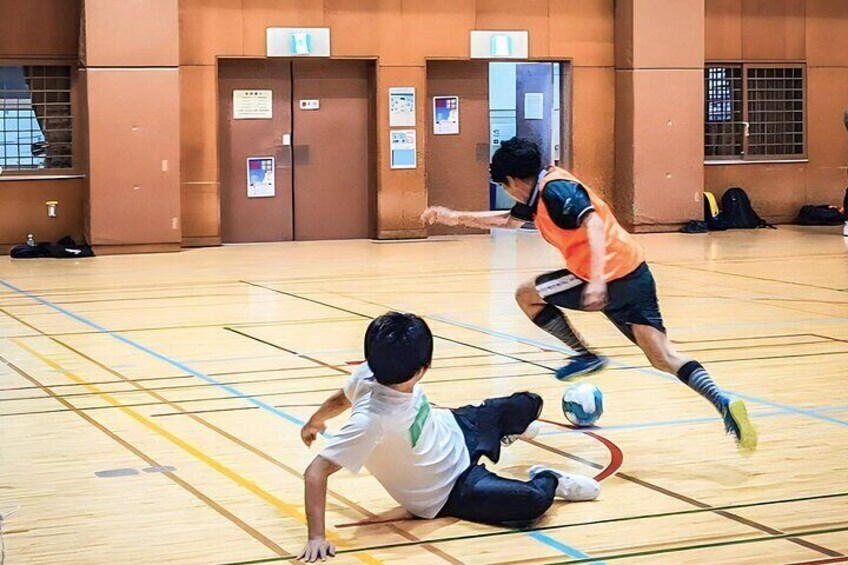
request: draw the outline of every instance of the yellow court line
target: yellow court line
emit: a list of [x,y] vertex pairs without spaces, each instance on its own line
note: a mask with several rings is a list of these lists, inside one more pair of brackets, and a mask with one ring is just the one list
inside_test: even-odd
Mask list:
[[[298,508],[280,499],[198,449],[131,408],[125,406],[111,395],[72,372],[63,367],[14,337],[11,341],[53,369],[58,371],[73,381],[83,386],[143,425],[182,449],[239,485],[253,493],[287,515],[306,525],[306,517]],[[382,565],[382,561],[364,553],[355,555],[361,562],[373,565]],[[327,537],[341,548],[349,546],[346,541],[328,531]]]

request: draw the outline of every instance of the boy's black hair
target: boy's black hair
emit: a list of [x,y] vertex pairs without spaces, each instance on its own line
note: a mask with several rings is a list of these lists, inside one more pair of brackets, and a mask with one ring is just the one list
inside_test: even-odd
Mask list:
[[433,335],[424,320],[414,314],[389,312],[372,321],[366,332],[364,343],[366,360],[377,381],[385,386],[399,384],[412,379],[421,369],[430,366],[433,350]]
[[514,137],[502,143],[493,156],[490,168],[490,175],[492,180],[497,183],[505,183],[508,176],[519,179],[535,178],[542,169],[541,154],[537,144],[525,138]]

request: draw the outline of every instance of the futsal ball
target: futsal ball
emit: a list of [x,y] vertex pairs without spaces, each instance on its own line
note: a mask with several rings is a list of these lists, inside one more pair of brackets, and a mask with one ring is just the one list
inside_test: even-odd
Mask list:
[[563,395],[562,400],[562,408],[564,415],[568,421],[575,425],[580,427],[591,426],[596,423],[603,413],[603,396],[600,390],[595,386],[589,383],[580,383],[572,386],[567,389]]

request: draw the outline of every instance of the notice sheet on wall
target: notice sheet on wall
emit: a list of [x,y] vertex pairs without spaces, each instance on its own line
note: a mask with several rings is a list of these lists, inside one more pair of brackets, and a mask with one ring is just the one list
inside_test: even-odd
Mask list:
[[247,160],[247,198],[275,197],[275,157],[249,157]]
[[390,131],[390,136],[391,169],[413,169],[417,167],[416,144],[416,130],[412,129],[410,130],[394,130]]
[[413,127],[416,125],[415,104],[415,87],[394,87],[389,89],[389,127]]
[[273,117],[272,102],[272,90],[233,90],[233,119],[237,120],[250,119],[270,119]]
[[433,133],[436,135],[455,135],[459,134],[459,96],[437,96],[433,98]]

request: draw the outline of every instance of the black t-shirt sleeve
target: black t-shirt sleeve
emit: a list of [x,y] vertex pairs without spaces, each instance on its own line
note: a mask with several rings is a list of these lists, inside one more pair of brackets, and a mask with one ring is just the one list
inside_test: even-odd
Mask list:
[[534,219],[534,209],[527,204],[518,202],[513,207],[510,211],[510,217],[527,222],[532,222]]
[[548,183],[542,194],[542,200],[553,222],[562,229],[578,229],[588,213],[595,210],[587,192],[583,186],[577,182],[565,180],[558,180]]

